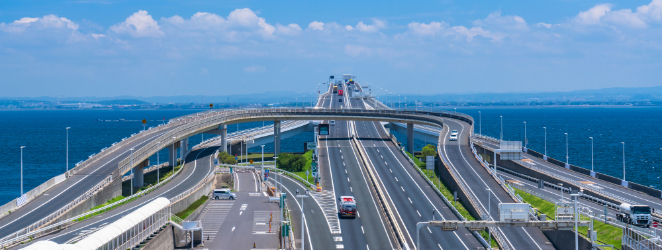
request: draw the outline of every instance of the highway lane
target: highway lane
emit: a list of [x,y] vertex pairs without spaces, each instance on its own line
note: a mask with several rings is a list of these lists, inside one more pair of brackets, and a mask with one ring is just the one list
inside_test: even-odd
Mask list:
[[[358,216],[355,218],[340,218],[341,237],[343,238],[343,246],[348,249],[393,249],[394,245],[388,234],[385,223],[381,217],[379,211],[361,167],[357,153],[349,140],[351,135],[348,121],[335,121],[335,125],[330,126],[329,136],[322,136],[320,161],[325,163],[321,166],[326,168],[322,173],[328,173],[331,181],[331,186],[336,198],[342,196],[352,196],[356,197]],[[348,102],[347,94],[340,96],[332,95],[331,108],[339,108]],[[343,90],[347,93],[347,85],[343,84]]]
[[[433,210],[435,220],[459,220],[426,182],[390,140],[378,122],[372,122],[356,121],[357,138],[368,154],[369,160],[376,170],[389,195],[395,206],[395,210],[404,225],[403,231],[412,242],[416,242],[416,223],[433,220]],[[421,228],[421,249],[483,249],[482,245],[465,227],[453,232],[443,231],[439,228],[426,228]],[[352,100],[354,108],[363,108],[362,102],[358,100]]]
[[[593,185],[604,191],[633,201],[637,203],[650,206],[658,211],[662,211],[662,201],[660,198],[651,196],[634,190],[599,179],[588,176],[550,163],[527,153],[522,153],[523,159],[530,159],[530,162],[520,162],[522,165],[536,167],[563,177],[576,181],[589,181],[595,183]],[[494,142],[482,139],[474,138],[474,139],[482,142],[491,149],[498,148],[498,144]]]
[[[178,195],[196,185],[202,179],[213,171],[213,167],[210,163],[213,152],[220,148],[217,146],[200,149],[190,152],[186,158],[184,166],[180,174],[174,177],[170,182],[138,199],[132,201],[119,207],[73,225],[68,228],[56,233],[38,239],[39,241],[44,240],[50,240],[59,243],[63,243],[73,238],[83,231],[109,224],[127,215],[153,200],[160,197],[164,197],[169,199]],[[19,247],[24,247],[24,244]]]
[[[457,170],[477,198],[480,206],[486,211],[491,209],[491,218],[498,221],[498,203],[513,203],[515,202],[499,185],[474,157],[468,143],[470,125],[464,122],[458,120],[445,118],[444,121],[445,126],[442,132],[443,140],[441,152],[443,157],[448,160],[453,168]],[[504,234],[511,245],[518,249],[554,249],[539,228],[499,228]],[[459,130],[458,141],[448,141],[450,130]],[[493,193],[491,203],[488,204],[490,193],[487,188],[491,189]]]
[[118,169],[118,163],[126,157],[130,156],[130,148],[139,148],[169,131],[167,130],[156,132],[147,130],[145,139],[131,143],[102,158],[73,176],[53,187],[44,193],[10,214],[0,218],[0,237],[3,237],[26,227],[49,215],[77,198],[102,181],[109,175]]

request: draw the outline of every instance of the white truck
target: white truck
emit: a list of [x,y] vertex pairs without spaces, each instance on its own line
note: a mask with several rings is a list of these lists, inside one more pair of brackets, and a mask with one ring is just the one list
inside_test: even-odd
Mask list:
[[642,227],[650,227],[652,220],[651,210],[650,206],[646,205],[633,205],[626,203],[622,203],[619,207],[619,211],[616,215],[616,217],[619,221],[630,224]]
[[340,215],[342,217],[346,216],[355,217],[357,216],[356,205],[356,201],[354,197],[352,196],[342,196],[338,198],[337,197],[338,202],[338,206]]

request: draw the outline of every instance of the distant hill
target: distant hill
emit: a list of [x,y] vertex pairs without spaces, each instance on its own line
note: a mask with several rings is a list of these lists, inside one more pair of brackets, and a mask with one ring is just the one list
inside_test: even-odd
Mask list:
[[113,99],[115,100],[111,100],[99,101],[95,103],[106,105],[132,105],[151,104],[149,103],[144,101],[133,99]]

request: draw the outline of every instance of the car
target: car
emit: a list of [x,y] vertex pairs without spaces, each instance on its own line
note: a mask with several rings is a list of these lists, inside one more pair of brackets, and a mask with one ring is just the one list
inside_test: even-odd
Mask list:
[[451,133],[451,135],[457,135],[458,133],[458,131],[456,130],[452,130]]
[[344,100],[340,99],[339,98],[339,102],[342,102]]
[[237,198],[235,193],[231,192],[231,190],[227,188],[222,188],[224,189],[214,189],[212,198],[217,200],[220,199],[227,199],[234,200]]
[[450,141],[457,141],[457,134],[451,134],[449,138]]
[[335,125],[335,120],[330,120],[329,124],[331,125]]

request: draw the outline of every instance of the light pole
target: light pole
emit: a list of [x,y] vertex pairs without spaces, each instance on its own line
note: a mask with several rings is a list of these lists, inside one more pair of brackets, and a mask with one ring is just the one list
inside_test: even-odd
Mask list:
[[626,178],[624,177],[626,177],[625,162],[624,145],[624,142],[621,142],[623,146],[623,181],[626,181]]
[[544,128],[544,139],[545,137],[544,142],[544,155],[547,156],[546,151],[546,127],[542,127]]
[[[160,184],[160,162],[159,151],[161,150],[158,150],[157,153],[157,185]],[[160,143],[160,141],[157,141],[157,149]]]
[[301,249],[304,250],[305,248],[305,244],[304,237],[305,239],[304,220],[304,199],[302,198],[307,198],[308,196],[308,192],[306,189],[306,194],[304,195],[297,195],[298,198],[301,198],[302,202],[301,203],[301,221],[302,225],[301,230]]
[[564,133],[566,136],[566,164],[569,165],[568,147],[568,133]]
[[20,161],[21,159],[20,174],[20,179],[21,177],[20,185],[20,189],[21,197],[23,194],[23,148],[27,147],[25,146],[20,146],[21,152]]
[[592,151],[591,149],[592,163],[592,168],[591,172],[594,172],[594,138],[592,137],[588,137],[591,139]]
[[130,190],[131,190],[130,196],[133,195],[133,178],[134,180],[133,172],[133,154],[134,148],[132,148],[130,149],[131,153],[131,180],[130,184],[131,188]]
[[[277,170],[277,158],[279,157],[275,156],[272,158],[274,158],[275,168],[274,167],[274,172],[278,171]],[[276,182],[276,186],[278,190],[278,186],[279,186],[277,181]],[[275,181],[278,176],[277,174],[274,179]],[[282,184],[281,185],[282,187]]]
[[501,124],[500,140],[501,142],[503,139],[503,121],[502,116],[500,116]]
[[561,200],[562,204],[564,202],[563,199],[563,192],[564,194],[563,187],[563,183],[559,183],[558,185],[560,186],[561,194]]
[[522,122],[524,123],[525,130],[525,134],[524,147],[527,148],[527,141],[528,143],[527,138],[527,132],[526,134],[527,130],[526,121]]
[[[489,192],[488,195],[488,220],[492,221],[491,212],[491,195],[493,194],[491,189],[489,188],[485,189]],[[488,244],[492,245],[491,244],[491,234],[489,232],[489,228],[488,231]]]
[[264,169],[264,149],[265,145],[261,145],[262,151],[262,162],[261,160],[262,164],[260,165],[262,165],[262,169]]
[[578,198],[580,194],[578,193],[575,194],[572,194],[570,195],[574,197],[574,203],[575,221],[575,249],[578,250],[578,217],[579,219],[578,210]]
[[401,108],[401,102],[400,95],[398,95],[398,99],[399,97],[398,102],[398,110],[402,109]]
[[68,172],[68,132],[70,128],[71,127],[66,127],[66,167],[65,165],[66,169],[66,172]]

